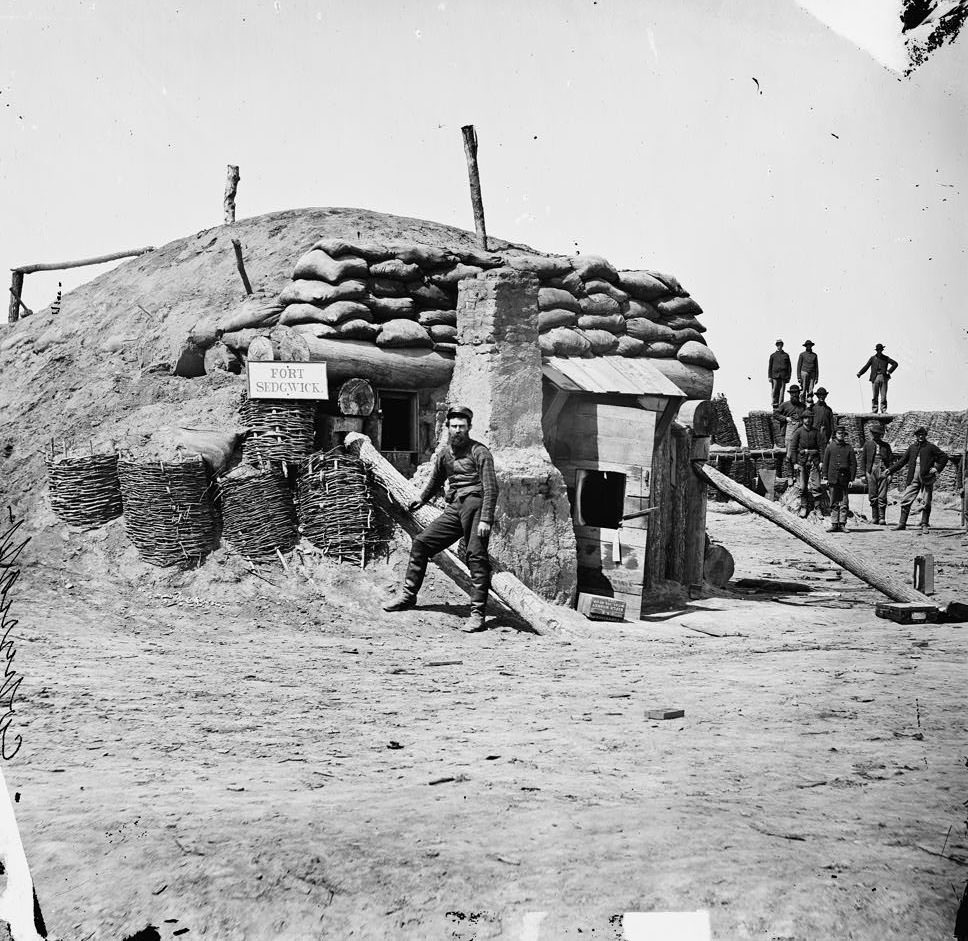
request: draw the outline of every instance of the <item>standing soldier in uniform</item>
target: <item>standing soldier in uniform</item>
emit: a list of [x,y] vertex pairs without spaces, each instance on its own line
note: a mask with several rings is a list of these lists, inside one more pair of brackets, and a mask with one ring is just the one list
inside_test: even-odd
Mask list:
[[813,351],[814,341],[808,340],[803,343],[805,350],[798,356],[797,375],[805,401],[812,398],[815,385],[819,378],[819,363],[818,356]]
[[811,408],[814,416],[814,424],[817,429],[823,432],[825,438],[828,442],[833,440],[834,436],[833,419],[833,410],[826,404],[827,390],[823,387],[818,387],[815,392],[818,401],[813,404]]
[[923,426],[915,431],[915,442],[910,445],[902,458],[893,464],[887,471],[888,477],[901,468],[907,465],[906,486],[900,501],[900,520],[893,530],[905,530],[911,506],[920,494],[923,502],[920,530],[923,535],[928,528],[931,510],[934,484],[938,476],[947,464],[948,455],[932,443],[927,441],[927,431]]
[[783,348],[784,344],[782,339],[777,339],[776,344],[776,351],[769,356],[768,377],[772,390],[772,406],[774,410],[778,408],[782,401],[784,388],[791,378],[792,374],[792,368],[790,358]]
[[887,492],[890,478],[887,471],[894,459],[891,447],[883,438],[884,426],[878,421],[873,421],[867,426],[871,438],[865,442],[861,455],[860,473],[863,482],[866,482],[873,523],[877,525],[886,525]]
[[781,421],[784,432],[784,439],[786,450],[784,472],[792,484],[793,474],[792,441],[794,433],[800,426],[805,407],[800,398],[800,387],[794,384],[789,387],[789,399],[781,404],[774,410],[773,417]]
[[473,413],[468,407],[454,406],[447,411],[448,444],[434,454],[431,476],[418,499],[409,505],[408,510],[413,512],[431,499],[446,479],[449,485],[447,509],[413,540],[408,567],[401,595],[383,606],[385,611],[399,611],[414,608],[430,557],[447,548],[463,536],[466,543],[466,558],[472,581],[471,613],[463,628],[467,634],[484,630],[484,619],[491,572],[488,550],[488,541],[493,522],[498,490],[492,456],[487,447],[469,437]]
[[792,453],[792,463],[797,467],[801,494],[801,503],[800,516],[805,517],[817,504],[822,493],[820,466],[826,442],[821,432],[813,427],[813,413],[808,409],[802,413],[801,426],[794,431],[789,449]]
[[887,395],[889,378],[898,366],[897,362],[883,353],[884,345],[878,342],[875,346],[875,353],[867,362],[857,374],[858,379],[869,369],[872,386],[872,412],[876,414],[878,410],[878,398],[880,398],[880,413],[887,413]]
[[857,462],[856,455],[846,439],[847,431],[843,425],[837,425],[835,437],[826,447],[823,458],[822,473],[822,483],[829,483],[831,488],[831,510],[832,518],[830,532],[844,532],[849,512],[849,487],[857,473]]

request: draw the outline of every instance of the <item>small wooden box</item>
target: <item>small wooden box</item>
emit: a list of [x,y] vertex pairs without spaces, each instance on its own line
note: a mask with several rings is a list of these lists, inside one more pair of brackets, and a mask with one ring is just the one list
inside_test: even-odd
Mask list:
[[580,593],[578,597],[577,610],[591,620],[625,621],[626,602],[619,599],[585,593]]
[[934,623],[938,621],[940,612],[938,608],[931,605],[919,603],[880,602],[875,605],[875,613],[877,617],[888,619],[901,624],[924,623]]

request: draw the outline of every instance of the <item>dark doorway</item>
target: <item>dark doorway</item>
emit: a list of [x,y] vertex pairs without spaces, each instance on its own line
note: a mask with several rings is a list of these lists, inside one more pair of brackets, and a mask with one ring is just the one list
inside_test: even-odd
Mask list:
[[615,471],[578,470],[576,493],[576,522],[580,525],[604,528],[617,528],[621,522],[624,510],[626,475]]

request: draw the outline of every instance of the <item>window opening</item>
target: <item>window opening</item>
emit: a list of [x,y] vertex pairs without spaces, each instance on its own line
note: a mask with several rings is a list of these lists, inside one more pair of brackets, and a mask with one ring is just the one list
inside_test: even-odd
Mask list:
[[575,517],[578,525],[606,528],[616,528],[620,525],[624,511],[626,475],[612,471],[588,470],[579,470],[577,475],[575,505]]

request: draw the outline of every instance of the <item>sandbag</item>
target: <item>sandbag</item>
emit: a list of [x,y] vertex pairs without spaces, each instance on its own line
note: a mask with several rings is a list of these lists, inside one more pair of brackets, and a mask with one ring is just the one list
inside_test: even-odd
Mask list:
[[413,320],[395,319],[384,323],[380,332],[376,339],[376,344],[382,348],[411,347],[421,347],[428,348],[433,347],[434,342],[426,329]]
[[618,345],[615,351],[620,355],[630,357],[636,357],[642,355],[645,347],[645,342],[626,335],[618,337]]
[[397,280],[385,278],[372,278],[367,281],[368,290],[372,294],[381,297],[403,297],[407,295],[407,288],[405,283]]
[[652,301],[660,298],[670,293],[669,287],[661,280],[646,271],[619,271],[618,283],[620,287],[628,293],[631,297],[641,301]]
[[678,350],[677,357],[680,362],[691,365],[700,366],[712,370],[719,369],[718,359],[709,347],[694,341],[688,341]]
[[284,362],[309,362],[310,354],[304,335],[287,326],[279,325],[270,330],[269,339],[271,343],[274,360]]
[[457,323],[457,310],[430,310],[419,313],[418,321],[422,326],[429,327],[436,325],[444,325],[456,327]]
[[587,294],[606,294],[611,297],[624,307],[630,300],[628,293],[621,289],[601,279],[595,279],[585,283],[585,290]]
[[699,317],[703,312],[701,307],[693,298],[686,296],[679,296],[657,302],[656,306],[663,318],[678,317]]
[[457,338],[457,327],[444,324],[436,324],[429,327],[429,332],[432,338],[436,342],[456,342]]
[[670,317],[662,317],[660,322],[674,330],[679,330],[690,329],[698,333],[703,333],[707,329],[697,318],[690,316],[672,316]]
[[231,349],[223,342],[218,341],[206,349],[203,360],[205,374],[209,375],[215,372],[226,372],[239,373],[241,369],[241,360],[236,352]]
[[628,309],[623,312],[627,319],[641,318],[653,321],[658,321],[660,317],[659,311],[650,303],[630,298]]
[[612,283],[617,283],[619,279],[618,271],[604,258],[596,255],[576,255],[570,257],[571,266],[584,282],[599,279]]
[[687,296],[689,294],[683,288],[681,284],[675,276],[665,273],[653,270],[648,270],[644,272],[653,278],[666,285],[669,291],[675,294]]
[[485,268],[500,267],[504,265],[504,258],[499,254],[484,252],[480,250],[471,248],[469,249],[457,250],[456,254],[463,264]]
[[506,264],[515,270],[529,272],[537,276],[541,281],[565,275],[572,270],[567,258],[560,256],[546,256],[534,254],[512,254],[505,257]]
[[591,343],[586,337],[572,329],[564,327],[557,327],[539,335],[539,344],[542,354],[549,356],[578,357],[588,355],[591,351]]
[[690,328],[678,329],[674,331],[675,337],[672,342],[678,347],[687,342],[692,341],[705,345],[705,341],[702,336],[697,330]]
[[245,300],[226,313],[220,316],[217,321],[217,330],[223,333],[236,331],[248,328],[261,328],[274,326],[278,321],[283,307],[286,302],[281,297],[277,300],[254,296]]
[[252,340],[261,336],[266,336],[268,332],[266,328],[247,328],[239,330],[227,332],[222,335],[222,342],[232,350],[240,354],[247,353]]
[[327,324],[319,323],[303,323],[292,326],[297,333],[322,339],[334,338],[338,335],[336,327]]
[[383,322],[394,319],[408,319],[417,320],[417,309],[414,301],[411,297],[397,298],[381,298],[372,296],[364,299],[363,303],[369,308],[376,322]]
[[603,355],[616,351],[618,344],[618,337],[614,334],[604,330],[595,329],[581,331],[590,344],[593,355]]
[[404,262],[396,258],[392,258],[385,261],[372,264],[369,269],[372,278],[385,278],[400,281],[411,281],[421,277],[421,270],[418,265]]
[[584,314],[578,318],[578,327],[584,331],[595,330],[603,330],[616,335],[626,334],[626,320],[621,314],[597,315]]
[[600,315],[617,315],[621,316],[621,305],[614,299],[607,294],[590,294],[579,299],[579,305],[583,314]]
[[452,297],[441,288],[434,284],[414,282],[408,285],[408,292],[421,308],[454,309],[456,301],[456,294]]
[[539,311],[538,318],[538,330],[542,333],[557,327],[573,327],[577,325],[578,317],[575,311],[558,308],[545,311]]
[[211,346],[218,340],[221,333],[218,322],[218,318],[212,315],[207,315],[196,322],[189,332],[189,336],[199,348],[206,349]]
[[175,426],[160,426],[151,438],[152,444],[158,446],[160,451],[163,440],[165,449],[171,445],[186,454],[194,454],[199,455],[216,476],[225,469],[237,445],[242,433],[241,429],[228,430],[204,428],[191,428]]
[[350,243],[338,238],[324,238],[315,243],[311,248],[321,250],[333,258],[339,258],[346,255],[355,255],[363,258],[368,262],[378,262],[390,257],[386,246],[370,240]]
[[[368,320],[360,319],[354,319],[345,322],[336,327],[336,331],[339,337],[345,339],[353,339],[373,341],[381,331],[381,326],[372,323]],[[369,317],[369,311],[367,313]]]
[[561,276],[544,280],[548,287],[554,287],[565,291],[577,298],[584,296],[585,292],[584,283],[575,271],[571,271]]
[[362,298],[366,295],[366,286],[364,282],[359,280],[353,280],[345,281],[339,284],[333,284],[323,281],[302,279],[290,282],[279,296],[279,304],[286,305],[293,303],[306,303],[325,304],[339,300],[350,300]]
[[457,260],[456,256],[443,249],[431,246],[406,243],[397,243],[387,245],[390,255],[404,262],[417,265],[423,269],[437,269],[453,265]]
[[301,257],[297,262],[292,276],[294,280],[307,279],[324,281],[334,283],[354,278],[366,278],[369,273],[367,262],[362,258],[354,256],[346,256],[336,260],[320,249],[312,249]]
[[474,277],[482,273],[484,269],[482,267],[462,264],[457,264],[452,268],[440,273],[432,275],[428,278],[434,285],[445,287],[456,287],[461,280]]
[[280,324],[289,325],[314,322],[335,326],[349,320],[360,319],[367,321],[372,320],[372,315],[368,307],[358,301],[337,301],[324,306],[308,304],[294,304],[286,306],[280,319]]
[[647,343],[656,342],[672,343],[674,339],[674,332],[668,327],[640,318],[635,318],[626,321],[626,331],[628,335]]
[[580,313],[581,309],[577,298],[569,292],[558,288],[548,287],[541,287],[538,292],[538,308],[543,311],[560,310],[566,310]]
[[663,358],[672,358],[676,356],[676,348],[673,343],[661,341],[653,341],[645,344],[643,355],[648,357]]

